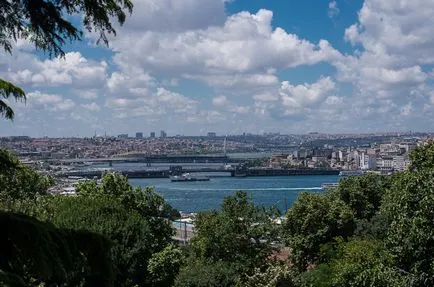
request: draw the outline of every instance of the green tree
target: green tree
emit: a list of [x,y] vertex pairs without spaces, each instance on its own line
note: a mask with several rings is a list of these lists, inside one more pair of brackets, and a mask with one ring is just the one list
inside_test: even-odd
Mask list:
[[179,212],[174,209],[166,202],[162,196],[155,192],[154,188],[133,188],[129,183],[127,177],[116,173],[106,173],[102,179],[102,184],[98,185],[95,181],[87,181],[77,186],[77,192],[79,196],[87,198],[111,198],[121,203],[125,208],[134,210],[149,223],[150,230],[153,237],[152,242],[155,246],[165,246],[170,242],[174,231],[171,224],[171,220],[179,217]]
[[370,220],[378,211],[380,207],[382,197],[385,192],[390,186],[392,179],[390,176],[385,176],[369,173],[362,176],[348,177],[342,179],[339,183],[338,187],[331,191],[331,196],[334,196],[345,203],[347,205],[354,211],[354,218],[361,220]]
[[51,198],[46,206],[46,212],[41,214],[41,218],[52,223],[61,228],[67,228],[75,230],[84,230],[100,234],[109,239],[112,243],[111,256],[116,272],[115,286],[132,286],[136,284],[140,286],[144,286],[150,283],[150,277],[147,268],[148,262],[154,253],[161,251],[170,241],[167,241],[165,245],[154,239],[161,236],[152,233],[150,226],[151,224],[136,211],[124,207],[119,201],[109,197],[98,197],[92,198],[80,196],[71,197],[61,196],[57,196]]
[[54,180],[50,177],[42,175],[37,171],[31,168],[21,165],[15,157],[6,151],[0,151],[0,163],[4,168],[0,169],[0,203],[3,208],[7,208],[12,205],[15,201],[35,200],[39,196],[47,194],[48,188],[54,184]]
[[288,209],[283,227],[283,232],[287,245],[291,250],[290,256],[296,265],[303,270],[310,265],[321,261],[321,246],[333,241],[337,237],[347,238],[353,235],[354,225],[354,216],[351,208],[342,201],[323,194],[308,193],[304,192],[298,198],[290,209]]
[[[34,45],[36,49],[46,52],[51,56],[63,56],[64,52],[62,46],[69,41],[81,40],[83,33],[80,29],[72,24],[69,20],[70,15],[81,14],[83,26],[86,30],[96,32],[99,36],[98,40],[108,44],[108,40],[107,36],[116,32],[112,24],[112,19],[115,18],[119,24],[123,24],[126,18],[126,12],[132,12],[133,5],[130,0],[86,0],[64,1],[38,0],[26,1],[10,0],[12,1],[0,1],[0,47],[7,52],[11,53],[15,42],[19,39],[23,39],[28,41]],[[0,115],[8,119],[13,119],[14,115],[13,109],[9,105],[7,101],[10,97],[20,101],[25,101],[26,97],[24,91],[20,88],[5,80],[0,79]]]
[[200,213],[195,217],[195,228],[196,234],[191,243],[193,251],[200,258],[237,264],[243,269],[250,270],[257,266],[261,266],[273,250],[272,242],[276,240],[277,230],[277,226],[273,222],[276,213],[271,210],[256,206],[250,200],[245,192],[237,192],[234,196],[226,197],[223,202],[221,211],[212,211]]
[[328,263],[321,264],[313,269],[306,272],[301,276],[301,286],[307,286],[338,287],[343,286],[366,287],[370,286],[387,287],[398,287],[411,286],[413,279],[395,268],[393,258],[385,247],[381,241],[365,240],[356,239],[345,242],[339,244],[334,256]]
[[18,159],[12,155],[9,151],[2,149],[0,149],[0,172],[4,174],[9,171],[13,170],[18,167],[19,163]]
[[58,228],[49,223],[42,222],[25,215],[8,212],[0,211],[0,225],[2,229],[0,240],[0,286],[45,286],[113,286],[114,280],[113,264],[110,258],[110,242],[103,236],[90,232],[79,230],[75,231],[70,229]]
[[232,264],[222,261],[215,261],[197,258],[191,258],[189,262],[182,267],[178,276],[175,281],[174,286],[179,287],[231,287],[236,285],[238,276],[236,269]]
[[434,210],[434,169],[424,170],[419,169],[415,172],[408,171],[399,175],[395,180],[392,186],[385,195],[381,210],[385,217],[389,219],[389,226],[385,241],[388,247],[395,259],[399,268],[418,277],[419,286],[434,286]]
[[434,141],[430,141],[416,148],[410,152],[410,159],[411,163],[410,166],[410,170],[416,171],[421,170],[434,169]]
[[295,269],[290,267],[286,262],[271,262],[264,266],[256,269],[254,275],[248,276],[246,280],[240,284],[240,286],[247,287],[298,287],[300,283],[298,278],[298,274]]
[[150,274],[151,278],[151,282],[153,286],[164,287],[168,287],[173,286],[175,280],[179,272],[179,270],[183,262],[183,251],[171,244],[170,244],[161,251],[153,254],[148,264],[148,270]]

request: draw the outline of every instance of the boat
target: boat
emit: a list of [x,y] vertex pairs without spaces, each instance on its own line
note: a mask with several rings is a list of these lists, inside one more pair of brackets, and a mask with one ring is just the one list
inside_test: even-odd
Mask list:
[[321,186],[321,188],[325,190],[330,189],[332,189],[338,187],[339,184],[337,183],[323,183]]
[[171,183],[172,182],[187,182],[204,181],[209,181],[210,179],[210,178],[203,176],[193,176],[188,173],[186,173],[179,176],[178,175],[172,176],[170,176]]
[[366,172],[362,170],[349,170],[347,171],[340,171],[339,176],[345,177],[346,176],[359,176],[364,174]]

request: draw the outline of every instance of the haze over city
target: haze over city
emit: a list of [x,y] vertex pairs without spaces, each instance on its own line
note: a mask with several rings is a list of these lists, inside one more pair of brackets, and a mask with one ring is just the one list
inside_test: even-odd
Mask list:
[[165,130],[170,135],[205,135],[209,131],[225,134],[260,133],[266,132],[303,133],[314,131],[334,133],[409,131],[428,131],[433,125],[434,98],[433,69],[434,59],[432,55],[434,40],[432,36],[434,2],[427,0],[398,2],[390,0],[342,1],[307,1],[193,0],[189,1],[165,0],[161,1],[136,1],[134,12],[123,27],[117,27],[117,38],[111,38],[109,48],[95,45],[95,36],[87,33],[83,42],[67,45],[65,59],[51,59],[46,55],[33,50],[33,46],[24,41],[18,41],[11,56],[3,52],[0,56],[0,76],[24,88],[28,98],[26,104],[9,101],[16,113],[14,122],[0,121],[0,136],[19,135],[61,137],[129,133]]

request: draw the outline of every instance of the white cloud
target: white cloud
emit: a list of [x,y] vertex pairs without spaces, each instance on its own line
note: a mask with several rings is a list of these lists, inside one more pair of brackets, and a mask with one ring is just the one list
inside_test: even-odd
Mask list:
[[64,99],[61,95],[55,94],[51,94],[43,93],[39,91],[35,91],[27,94],[27,103],[31,108],[40,109],[56,112],[62,112],[70,110],[76,106],[75,102],[70,99]]
[[[98,85],[102,85],[105,80],[107,65],[104,61],[98,62],[86,59],[78,52],[65,53],[65,58],[61,58],[47,59],[42,61],[33,56],[24,53],[18,54],[25,57],[17,57],[13,64],[19,67],[18,69],[9,73],[8,78],[15,83],[21,85],[28,85],[38,87],[72,85],[76,88],[83,88],[94,87]],[[25,66],[26,68],[20,70],[19,66]]]
[[220,96],[214,97],[212,101],[213,105],[218,106],[226,106],[228,103],[229,102],[226,96],[222,95]]
[[101,109],[99,105],[94,102],[93,102],[89,104],[82,104],[81,106],[87,110],[91,111],[95,111],[96,112],[101,110],[99,109]]
[[281,98],[283,106],[289,109],[296,109],[300,108],[313,106],[325,100],[325,99],[331,92],[335,90],[335,84],[330,77],[326,77],[319,79],[316,83],[310,84],[292,85],[287,81],[282,82],[280,93]]
[[335,0],[333,0],[329,2],[328,9],[328,16],[331,18],[333,18],[339,15],[340,11],[339,7],[338,9],[337,1]]
[[[115,57],[116,63],[123,65],[145,67],[155,72],[171,73],[178,76],[187,75],[226,75],[230,73],[236,73],[256,75],[266,74],[270,70],[314,64],[320,62],[340,57],[340,53],[333,49],[326,40],[321,40],[317,45],[301,39],[297,35],[288,33],[280,27],[273,29],[271,24],[273,13],[268,10],[260,10],[255,14],[243,12],[229,16],[223,25],[176,33],[172,32],[140,31],[130,30],[120,31],[118,38],[114,39],[112,46],[118,53]],[[275,80],[271,78],[265,81],[273,81]]]

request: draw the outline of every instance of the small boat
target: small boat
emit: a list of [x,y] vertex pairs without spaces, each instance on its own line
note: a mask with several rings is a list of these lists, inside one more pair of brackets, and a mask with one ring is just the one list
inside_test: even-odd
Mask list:
[[193,176],[188,173],[186,173],[179,176],[170,176],[171,183],[172,182],[187,182],[204,181],[209,181],[210,179],[210,178],[203,176]]
[[332,189],[338,187],[339,184],[337,183],[323,183],[321,186],[321,188],[325,190],[330,189]]

